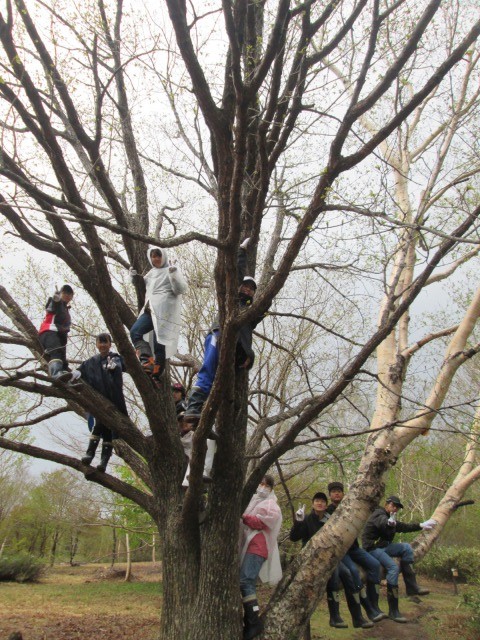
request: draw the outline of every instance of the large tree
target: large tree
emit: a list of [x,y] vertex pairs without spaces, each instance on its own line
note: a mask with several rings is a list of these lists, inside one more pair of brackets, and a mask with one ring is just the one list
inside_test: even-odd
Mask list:
[[[0,208],[14,245],[42,253],[84,290],[90,316],[100,317],[126,361],[141,414],[131,421],[91,389],[52,382],[37,364],[43,358],[26,290],[0,286],[0,308],[7,319],[0,338],[14,358],[5,363],[1,384],[54,403],[56,413],[91,411],[121,436],[117,451],[139,480],[136,484],[90,469],[71,456],[15,440],[15,425],[5,425],[0,447],[64,464],[137,503],[155,519],[162,540],[164,593],[160,636],[169,640],[210,637],[240,637],[237,540],[239,517],[264,472],[310,446],[316,454],[330,437],[372,430],[345,504],[291,565],[267,607],[265,639],[298,638],[324,589],[330,571],[351,543],[382,494],[384,474],[412,440],[427,430],[442,408],[458,367],[477,353],[479,346],[469,343],[480,311],[480,293],[473,293],[455,327],[434,327],[419,341],[410,345],[409,310],[437,278],[450,276],[477,253],[479,205],[475,197],[478,171],[478,11],[474,2],[390,0],[224,1],[220,5],[167,0],[159,6],[124,7],[122,2],[87,2],[73,10],[69,2],[30,3],[14,0],[0,17],[2,125]],[[189,489],[181,491],[184,461],[170,389],[170,369],[156,390],[142,371],[127,333],[145,294],[138,284],[133,302],[122,275],[129,266],[144,271],[146,244],[176,249],[189,268],[188,309],[196,300],[201,325],[210,308],[213,288],[221,325],[220,356],[216,380],[195,433]],[[450,335],[451,343],[426,395],[404,389],[409,364],[422,346]],[[263,356],[251,377],[234,367],[236,334],[241,325],[271,308],[258,339]],[[250,237],[248,268],[261,283],[251,309],[238,314],[236,252],[243,238]],[[206,439],[215,420],[219,440],[205,523],[198,522]],[[378,381],[377,404],[373,413],[361,398],[370,397],[372,380]],[[34,427],[53,415],[38,408],[26,422]],[[200,325],[188,315],[190,330]],[[192,353],[178,363],[194,363]],[[378,348],[378,371],[372,360]],[[206,268],[213,254],[214,270]],[[189,333],[189,351],[196,349]]]

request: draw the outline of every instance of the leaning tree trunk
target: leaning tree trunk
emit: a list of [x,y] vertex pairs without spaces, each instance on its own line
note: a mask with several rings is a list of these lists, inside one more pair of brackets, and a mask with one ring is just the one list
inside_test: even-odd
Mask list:
[[412,543],[417,561],[422,559],[431,548],[440,535],[444,527],[457,508],[458,503],[461,501],[469,487],[480,478],[480,467],[478,458],[480,441],[480,406],[476,412],[466,449],[464,461],[455,479],[437,506],[431,517],[437,521],[437,526],[430,531],[422,532]]

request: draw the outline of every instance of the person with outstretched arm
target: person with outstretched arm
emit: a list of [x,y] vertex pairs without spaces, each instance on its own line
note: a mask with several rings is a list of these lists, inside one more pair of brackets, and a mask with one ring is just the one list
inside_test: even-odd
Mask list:
[[[385,567],[387,574],[387,598],[389,606],[389,617],[396,622],[404,624],[408,620],[399,612],[398,593],[398,581],[400,570],[402,571],[408,595],[428,595],[428,590],[422,588],[417,584],[415,574],[413,570],[414,555],[411,545],[407,543],[394,543],[394,537],[397,532],[402,533],[413,532],[423,530],[430,530],[438,524],[433,518],[421,523],[405,523],[397,520],[397,512],[404,507],[397,496],[392,495],[387,499],[384,507],[379,507],[372,513],[365,526],[362,537],[363,548],[367,551]],[[400,558],[400,567],[396,562],[393,558]]]

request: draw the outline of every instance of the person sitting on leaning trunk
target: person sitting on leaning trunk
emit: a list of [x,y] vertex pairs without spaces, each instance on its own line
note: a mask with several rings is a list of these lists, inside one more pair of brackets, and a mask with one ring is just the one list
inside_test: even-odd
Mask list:
[[[343,584],[348,607],[351,614],[354,628],[373,628],[373,622],[365,620],[362,615],[359,596],[360,589],[356,586],[350,571],[344,563],[340,561],[333,572],[326,585],[327,601],[330,616],[329,625],[334,628],[348,628],[340,614],[340,594],[341,584]],[[325,525],[330,517],[327,506],[328,502],[326,494],[318,491],[312,498],[312,511],[309,515],[305,516],[305,505],[301,506],[295,515],[295,522],[290,532],[290,540],[295,541],[302,540],[303,546]]]
[[[131,339],[141,363],[146,373],[154,378],[160,377],[165,368],[166,360],[176,354],[181,323],[181,306],[182,296],[187,290],[187,285],[178,266],[169,263],[166,248],[150,247],[147,252],[147,256],[152,267],[144,277],[146,289],[145,303],[137,319],[130,329]],[[144,337],[152,331],[153,353],[149,343]],[[129,270],[132,282],[138,275],[134,269]]]
[[[78,369],[72,373],[72,382],[81,379],[114,404],[121,413],[128,415],[123,390],[123,374],[125,367],[123,358],[111,350],[112,344],[111,336],[107,333],[100,333],[96,339],[96,347],[99,353],[82,363]],[[88,447],[85,455],[81,460],[85,465],[90,465],[95,455],[100,439],[103,439],[100,463],[96,469],[104,473],[111,456],[113,445],[113,441],[117,436],[112,430],[96,420],[93,415],[88,414],[87,419],[89,429],[91,433]]]
[[48,298],[46,305],[46,314],[39,330],[39,339],[44,349],[44,354],[48,364],[48,373],[50,377],[57,378],[65,374],[70,372],[66,355],[66,348],[68,336],[71,326],[70,308],[69,303],[72,301],[74,293],[71,285],[65,284],[61,289],[56,291],[53,296]]
[[272,476],[266,475],[262,480],[255,494],[250,501],[242,517],[240,547],[240,587],[244,610],[244,621],[243,640],[250,640],[263,632],[263,626],[259,617],[259,608],[256,593],[256,582],[258,575],[264,583],[276,584],[280,581],[282,574],[277,539],[282,523],[282,514],[278,504],[277,498],[273,490],[274,480]]
[[[349,569],[356,587],[355,598],[359,598],[360,602],[364,609],[369,619],[374,622],[378,622],[389,617],[379,609],[379,597],[381,573],[381,563],[366,551],[360,547],[356,538],[341,562]],[[344,484],[338,481],[329,482],[328,488],[330,503],[327,509],[328,514],[333,514],[344,498]],[[364,586],[357,564],[365,570],[366,578],[366,587]]]
[[[432,529],[437,523],[433,518],[421,523],[404,523],[396,520],[398,510],[404,508],[398,496],[390,496],[386,501],[384,508],[380,507],[375,510],[366,523],[362,537],[363,548],[367,551],[385,567],[387,574],[387,596],[389,607],[389,617],[396,622],[403,623],[408,620],[400,614],[398,606],[398,577],[401,569],[406,587],[407,595],[427,595],[429,591],[420,587],[417,583],[415,574],[413,570],[414,555],[411,545],[407,543],[393,543],[394,537],[397,532],[402,533]],[[398,565],[393,558],[400,558],[400,568]]]

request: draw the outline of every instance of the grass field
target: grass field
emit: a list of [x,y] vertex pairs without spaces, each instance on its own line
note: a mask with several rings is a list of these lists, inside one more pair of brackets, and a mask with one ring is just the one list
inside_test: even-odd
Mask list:
[[[38,584],[0,583],[0,640],[6,640],[11,632],[21,630],[24,640],[74,640],[94,638],[125,640],[153,640],[157,637],[162,588],[160,568],[149,563],[136,563],[133,568],[133,581],[124,583],[121,573],[113,573],[99,565],[86,565],[78,567],[60,566],[48,571]],[[378,624],[371,630],[355,630],[350,628],[343,631],[329,628],[326,603],[322,601],[312,619],[312,640],[480,640],[480,633],[473,630],[470,613],[461,604],[461,597],[453,595],[451,585],[428,581],[432,594],[416,602],[408,598],[401,598],[401,610],[409,619],[409,623],[402,625],[387,620]],[[342,600],[341,610],[344,620],[349,621],[348,610]],[[269,590],[260,587],[260,599],[265,599]],[[386,605],[384,594],[380,603],[385,609]],[[115,570],[120,571],[123,565],[118,565]],[[212,640],[207,633],[204,640]]]

